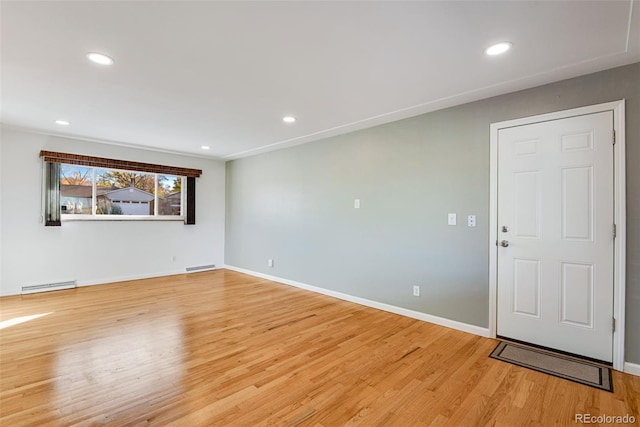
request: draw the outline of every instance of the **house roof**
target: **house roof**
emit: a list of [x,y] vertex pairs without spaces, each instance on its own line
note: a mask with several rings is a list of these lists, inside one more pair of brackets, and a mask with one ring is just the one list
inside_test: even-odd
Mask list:
[[110,200],[121,201],[140,201],[147,202],[151,201],[155,199],[154,195],[148,192],[133,187],[127,188],[119,189],[105,193],[104,192],[104,196]]
[[[110,200],[127,201],[143,201],[148,202],[154,200],[155,196],[153,194],[137,188],[123,188],[119,189],[114,187],[97,187],[97,196],[104,196]],[[75,185],[61,184],[61,193],[62,197],[92,198],[92,185]],[[177,194],[180,198],[180,192],[165,196],[167,198],[172,198]]]
[[179,191],[164,196],[163,199],[180,199],[181,197],[181,192]]
[[[61,184],[61,195],[64,197],[92,198],[92,185],[79,185]],[[99,196],[111,191],[117,189],[113,187],[103,187],[97,186],[97,195]]]
[[92,198],[92,185],[73,185],[61,184],[61,195],[69,197]]

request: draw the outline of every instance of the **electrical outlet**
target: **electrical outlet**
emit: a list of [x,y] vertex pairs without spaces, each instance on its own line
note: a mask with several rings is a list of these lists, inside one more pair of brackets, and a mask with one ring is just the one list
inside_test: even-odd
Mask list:
[[468,227],[476,227],[476,216],[474,215],[469,215],[468,218]]
[[354,208],[356,209],[360,209],[360,199],[354,199]]
[[413,286],[413,296],[420,296],[420,286]]
[[274,262],[273,259],[268,259],[268,267],[272,267],[274,266]]

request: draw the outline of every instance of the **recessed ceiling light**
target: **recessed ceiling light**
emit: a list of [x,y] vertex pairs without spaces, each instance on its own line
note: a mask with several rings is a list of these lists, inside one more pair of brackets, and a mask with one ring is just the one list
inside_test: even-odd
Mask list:
[[70,122],[65,120],[56,120],[55,123],[62,126],[66,126],[70,125]]
[[284,116],[282,120],[286,123],[294,123],[296,120],[296,118],[292,116]]
[[205,145],[201,146],[201,149],[205,150],[209,150],[210,148],[210,146],[203,146]]
[[115,61],[110,57],[103,54],[92,52],[91,52],[87,54],[87,58],[91,61],[98,64],[103,65],[112,65]]
[[512,43],[508,42],[503,42],[492,45],[484,51],[488,55],[492,56],[499,55],[506,52],[512,47]]

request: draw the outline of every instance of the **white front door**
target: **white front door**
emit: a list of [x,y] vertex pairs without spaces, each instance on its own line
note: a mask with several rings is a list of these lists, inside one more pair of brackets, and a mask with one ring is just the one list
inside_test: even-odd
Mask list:
[[498,132],[498,218],[497,331],[499,335],[612,363],[613,335],[614,254],[614,192],[613,111],[596,113],[502,129]]

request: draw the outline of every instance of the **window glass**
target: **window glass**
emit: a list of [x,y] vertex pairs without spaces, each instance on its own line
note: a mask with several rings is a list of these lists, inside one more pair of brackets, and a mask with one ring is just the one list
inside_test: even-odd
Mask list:
[[167,175],[158,175],[158,195],[159,215],[174,215],[181,216],[182,192],[182,177]]
[[93,169],[85,167],[68,165],[62,164],[60,168],[60,206],[62,214],[92,214]]
[[150,174],[115,170],[111,169],[96,169],[96,215],[154,215],[155,193],[155,174]]
[[[183,218],[183,195],[182,191],[185,177],[179,176],[101,168],[88,167],[65,164],[59,164],[60,168],[59,176],[60,180],[60,213],[69,220],[72,215],[82,215],[96,218],[110,219],[107,215],[117,215],[136,216],[143,220],[149,217],[169,216]],[[59,204],[56,199],[54,206]]]

